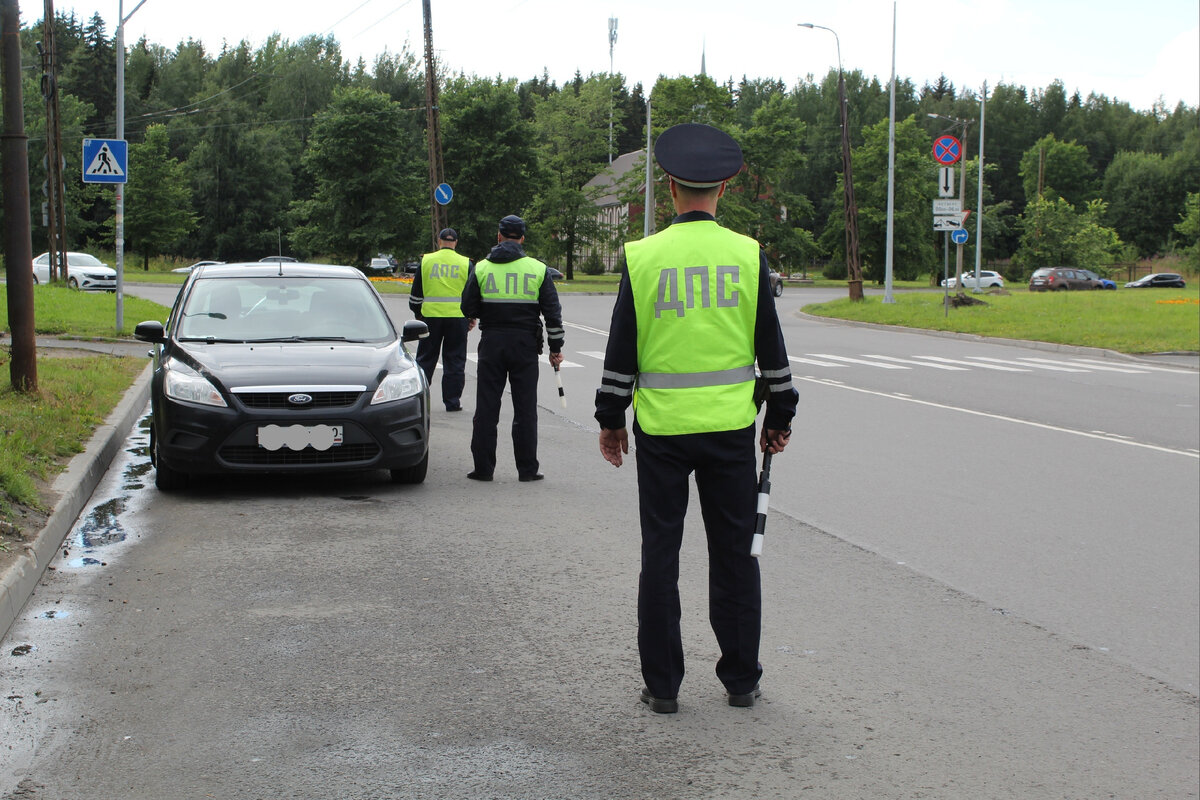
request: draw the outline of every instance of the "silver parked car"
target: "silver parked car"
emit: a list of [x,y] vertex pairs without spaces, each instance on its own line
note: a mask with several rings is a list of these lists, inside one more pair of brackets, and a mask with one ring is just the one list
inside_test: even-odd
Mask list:
[[[72,288],[88,291],[116,291],[116,271],[93,256],[85,253],[67,252],[67,273],[66,284]],[[50,283],[50,256],[48,252],[35,257],[32,265],[34,284]]]

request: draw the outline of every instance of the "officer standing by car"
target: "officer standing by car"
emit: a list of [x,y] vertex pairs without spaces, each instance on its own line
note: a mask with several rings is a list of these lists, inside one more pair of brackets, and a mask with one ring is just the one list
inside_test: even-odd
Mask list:
[[473,480],[491,481],[496,465],[497,428],[504,387],[510,383],[513,408],[512,438],[519,481],[542,480],[537,457],[537,408],[538,356],[542,351],[542,317],[545,321],[550,364],[557,368],[563,359],[564,332],[558,295],[545,264],[524,254],[523,246],[527,226],[521,218],[511,214],[499,220],[497,242],[486,259],[477,264],[463,294],[461,309],[465,317],[478,319],[482,335],[478,348],[477,393],[471,448],[475,468],[467,476]]
[[[770,287],[768,262],[757,242],[716,224],[717,201],[743,162],[740,146],[724,132],[706,125],[684,124],[667,129],[656,141],[655,158],[666,173],[677,216],[665,231],[625,245],[626,269],[618,290],[596,406],[601,455],[618,468],[628,450],[625,411],[633,402],[642,545],[638,603],[638,645],[645,685],[640,698],[656,713],[674,713],[685,670],[680,624],[679,557],[689,493],[688,478],[694,471],[708,541],[710,621],[722,654],[715,668],[731,706],[751,707],[759,696],[761,601],[759,565],[750,553],[756,518],[755,385],[766,391],[766,411],[758,449],[778,454],[786,448],[798,400]],[[756,382],[755,361],[762,377]]]
[[447,412],[462,411],[461,396],[465,383],[465,368],[467,352],[467,335],[476,322],[464,316],[461,307],[461,299],[473,265],[470,259],[456,252],[458,236],[453,228],[444,228],[438,235],[439,250],[423,256],[420,268],[415,274],[410,293],[409,305],[417,320],[424,320],[429,328],[429,335],[419,341],[416,359],[430,385],[440,354],[443,370],[441,383],[442,399]]

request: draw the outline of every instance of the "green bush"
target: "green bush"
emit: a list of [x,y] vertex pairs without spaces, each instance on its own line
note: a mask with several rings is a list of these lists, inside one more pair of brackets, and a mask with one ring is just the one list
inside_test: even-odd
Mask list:
[[586,257],[580,268],[582,273],[586,275],[602,275],[605,271],[605,265],[598,252],[594,251]]
[[822,274],[826,279],[837,280],[844,280],[848,279],[848,273],[846,265],[843,263],[831,261],[822,269]]

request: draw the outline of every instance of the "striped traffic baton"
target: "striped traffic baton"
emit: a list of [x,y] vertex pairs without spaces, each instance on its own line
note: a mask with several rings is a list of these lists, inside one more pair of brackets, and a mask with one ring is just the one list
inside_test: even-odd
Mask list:
[[757,558],[761,555],[762,551],[770,493],[770,472],[772,455],[769,449],[763,453],[762,469],[760,473],[758,486],[756,523],[750,552],[751,556]]

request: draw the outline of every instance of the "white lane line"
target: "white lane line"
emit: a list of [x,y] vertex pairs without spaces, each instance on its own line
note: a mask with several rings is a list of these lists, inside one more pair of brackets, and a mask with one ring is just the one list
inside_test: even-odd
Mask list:
[[963,365],[973,368],[989,369],[1008,372],[1030,372],[1030,369],[1026,369],[1002,366],[993,364],[974,362],[968,362],[960,360],[931,356],[922,356],[918,355],[913,357],[918,359],[935,361],[941,363]]
[[1062,372],[1081,373],[1087,372],[1089,370],[1066,367],[1061,367],[1044,364],[1030,363],[1032,359],[1024,359],[1020,361],[1002,359],[986,357],[970,356],[965,357],[974,361],[980,361],[999,364],[1028,366],[1035,369],[1039,369]]
[[[1164,372],[1176,374],[1183,374],[1196,375],[1195,371],[1191,370],[1143,364],[1139,363],[1135,368],[1142,370]],[[1106,362],[1099,361],[1091,359],[1077,359],[1076,361],[1089,364],[1105,364]]]
[[914,365],[952,371],[969,371],[969,367],[964,367],[931,363],[876,354],[863,354],[868,358],[879,359],[904,364]]
[[607,337],[610,333],[608,331],[594,328],[576,323],[563,321],[564,327],[568,327],[594,334],[595,334]]
[[846,366],[845,364],[833,363],[798,357],[789,356],[789,362],[808,364],[817,366],[842,368]]
[[843,383],[826,379],[793,377],[794,382],[798,380],[884,398],[926,406],[1010,423],[1128,446],[1177,455],[1200,459],[1200,451],[1190,450],[1182,450],[1134,441],[1130,439],[1118,438],[1111,434],[1099,434],[1014,418],[982,411],[911,398],[903,398],[893,393],[881,392],[850,386]]
[[878,368],[907,370],[909,367],[891,364],[884,364],[867,360],[827,354],[816,354],[810,353],[806,354],[816,358],[829,359],[836,361],[870,366]]
[[1097,371],[1105,371],[1132,374],[1146,374],[1147,371],[1139,368],[1128,368],[1116,367],[1105,365],[1083,364],[1077,361],[1063,361],[1032,357],[1022,357],[1020,361],[1032,362],[1073,367],[1083,367],[1088,370]]
[[602,361],[604,360],[605,356],[605,352],[595,351],[579,351],[579,354]]

